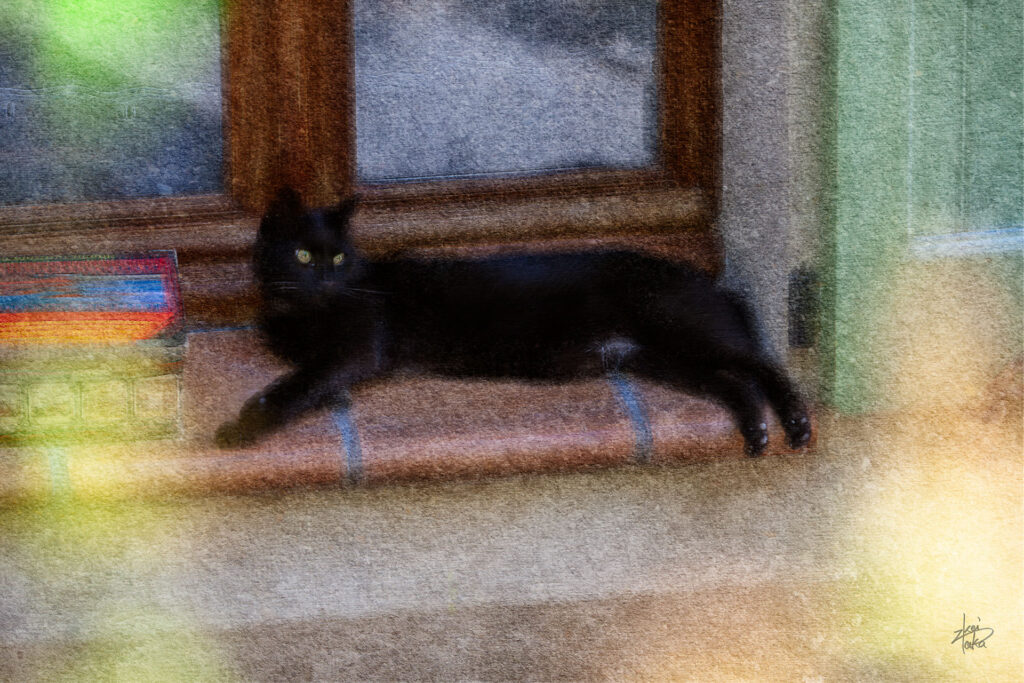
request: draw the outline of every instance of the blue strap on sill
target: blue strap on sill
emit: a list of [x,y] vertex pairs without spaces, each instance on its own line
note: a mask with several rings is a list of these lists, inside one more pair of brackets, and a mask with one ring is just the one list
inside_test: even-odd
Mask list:
[[653,452],[653,435],[646,407],[642,401],[638,387],[628,377],[617,371],[612,371],[607,377],[609,383],[615,391],[629,418],[635,435],[634,459],[637,463],[645,464],[650,462]]
[[351,415],[351,401],[347,405],[332,411],[332,418],[342,437],[343,454],[345,477],[349,484],[357,484],[363,479],[363,463],[360,442],[357,429]]

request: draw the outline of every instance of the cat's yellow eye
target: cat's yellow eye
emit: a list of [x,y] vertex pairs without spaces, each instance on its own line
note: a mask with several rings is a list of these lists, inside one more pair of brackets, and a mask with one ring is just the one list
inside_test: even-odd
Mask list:
[[342,253],[337,253],[333,258],[333,266],[337,266],[341,265],[345,258],[345,255]]
[[312,257],[309,251],[304,249],[297,249],[295,252],[295,256],[299,263],[304,264],[310,264]]

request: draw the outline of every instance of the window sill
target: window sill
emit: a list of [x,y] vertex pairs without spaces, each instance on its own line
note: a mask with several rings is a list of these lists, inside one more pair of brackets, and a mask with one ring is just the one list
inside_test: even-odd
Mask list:
[[492,197],[457,196],[445,202],[426,201],[409,204],[380,196],[370,196],[355,220],[355,229],[365,249],[374,253],[383,254],[410,249],[482,250],[522,246],[533,248],[552,243],[558,244],[635,241],[638,246],[653,245],[657,247],[677,245],[679,257],[688,259],[703,267],[714,269],[716,247],[712,240],[705,239],[711,232],[711,205],[700,190],[655,186],[643,186],[577,195],[569,193],[538,195],[527,193],[496,200]]
[[[354,391],[352,409],[345,413],[320,413],[306,418],[250,449],[218,450],[211,441],[217,425],[234,416],[242,402],[281,372],[283,368],[262,348],[252,329],[190,334],[183,378],[183,436],[177,440],[29,448],[0,448],[0,505],[74,495],[83,499],[134,498],[264,490],[300,486],[375,485],[414,481],[490,477],[531,472],[566,471],[636,465],[663,465],[743,457],[743,443],[728,413],[717,404],[633,379],[597,379],[558,384],[410,377],[382,381]],[[768,453],[784,452],[779,426],[774,424]]]

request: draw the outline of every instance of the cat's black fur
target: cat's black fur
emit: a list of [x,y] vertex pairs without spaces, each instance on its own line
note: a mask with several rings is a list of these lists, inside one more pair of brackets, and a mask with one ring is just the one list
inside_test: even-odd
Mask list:
[[221,426],[215,438],[222,447],[248,444],[309,410],[345,402],[349,386],[407,367],[442,374],[554,380],[623,370],[717,398],[732,411],[750,454],[760,454],[769,439],[763,412],[767,402],[779,416],[792,448],[807,444],[812,433],[805,408],[789,379],[761,351],[747,309],[732,295],[689,266],[627,251],[604,251],[455,260],[405,258],[366,260],[353,247],[347,231],[356,200],[328,209],[306,211],[295,193],[283,190],[261,222],[254,262],[262,300],[260,328],[270,349],[295,368],[245,403],[238,418]]

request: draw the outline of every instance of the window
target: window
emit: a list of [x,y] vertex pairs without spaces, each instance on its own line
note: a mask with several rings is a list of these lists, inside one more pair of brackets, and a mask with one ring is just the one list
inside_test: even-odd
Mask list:
[[433,178],[500,176],[584,167],[643,168],[655,162],[657,121],[656,0],[566,2],[562,0],[477,0],[355,0],[356,176],[363,182]]
[[156,0],[126,0],[118,2],[55,0],[9,0],[0,11],[0,164],[0,205],[220,192],[222,182],[219,16],[217,0],[183,0],[171,4]]
[[[529,18],[536,6],[552,12],[577,12],[586,29],[605,36],[600,59],[621,61],[622,69],[639,60],[650,60],[649,79],[615,94],[600,85],[598,97],[636,98],[630,131],[612,144],[604,131],[572,140],[576,148],[554,159],[538,155],[527,146],[513,154],[515,165],[478,163],[465,154],[455,166],[373,170],[371,142],[358,149],[359,45],[373,36],[355,32],[362,13],[376,6],[412,7],[403,0],[270,0],[222,5],[220,18],[223,139],[211,134],[221,123],[212,104],[216,71],[193,60],[182,74],[179,100],[193,102],[210,115],[179,127],[188,144],[158,142],[140,181],[130,179],[126,152],[113,133],[101,141],[111,153],[103,162],[127,178],[96,197],[83,192],[51,193],[49,206],[23,196],[0,207],[0,248],[7,254],[176,247],[182,264],[186,302],[202,281],[224,276],[190,274],[190,268],[233,260],[241,264],[254,228],[252,218],[282,181],[298,188],[310,203],[326,204],[358,188],[365,200],[359,229],[371,248],[530,241],[560,237],[589,238],[604,234],[649,233],[653,241],[669,241],[711,263],[717,255],[711,229],[717,197],[719,153],[718,0],[638,0],[624,29],[609,0],[545,0],[474,3],[450,0],[427,3],[437,11],[482,13],[486,4],[494,18],[550,39],[551,27]],[[187,24],[176,25],[156,10],[168,4],[151,0],[134,0],[117,6],[143,8],[166,34],[145,44],[146,50],[178,52],[180,45],[214,33],[191,12]],[[166,133],[166,121],[183,120],[175,106],[152,108],[155,135]],[[61,1],[41,5],[73,8],[66,11],[112,13],[110,3]],[[438,176],[419,182],[385,182],[395,176]],[[208,15],[216,0],[188,0]],[[591,7],[610,17],[605,27],[591,19]],[[192,187],[168,182],[170,175],[191,178]],[[222,150],[223,177],[210,172]],[[128,105],[127,116],[150,116],[146,110]],[[593,127],[596,132],[619,125],[614,118]],[[541,132],[538,148],[560,130]],[[136,85],[123,79],[111,87],[116,91]],[[41,2],[18,0],[14,7],[36,7]],[[6,51],[0,78],[11,75]],[[454,131],[465,128],[459,118],[448,122]],[[494,171],[513,170],[511,177],[491,177]]]

